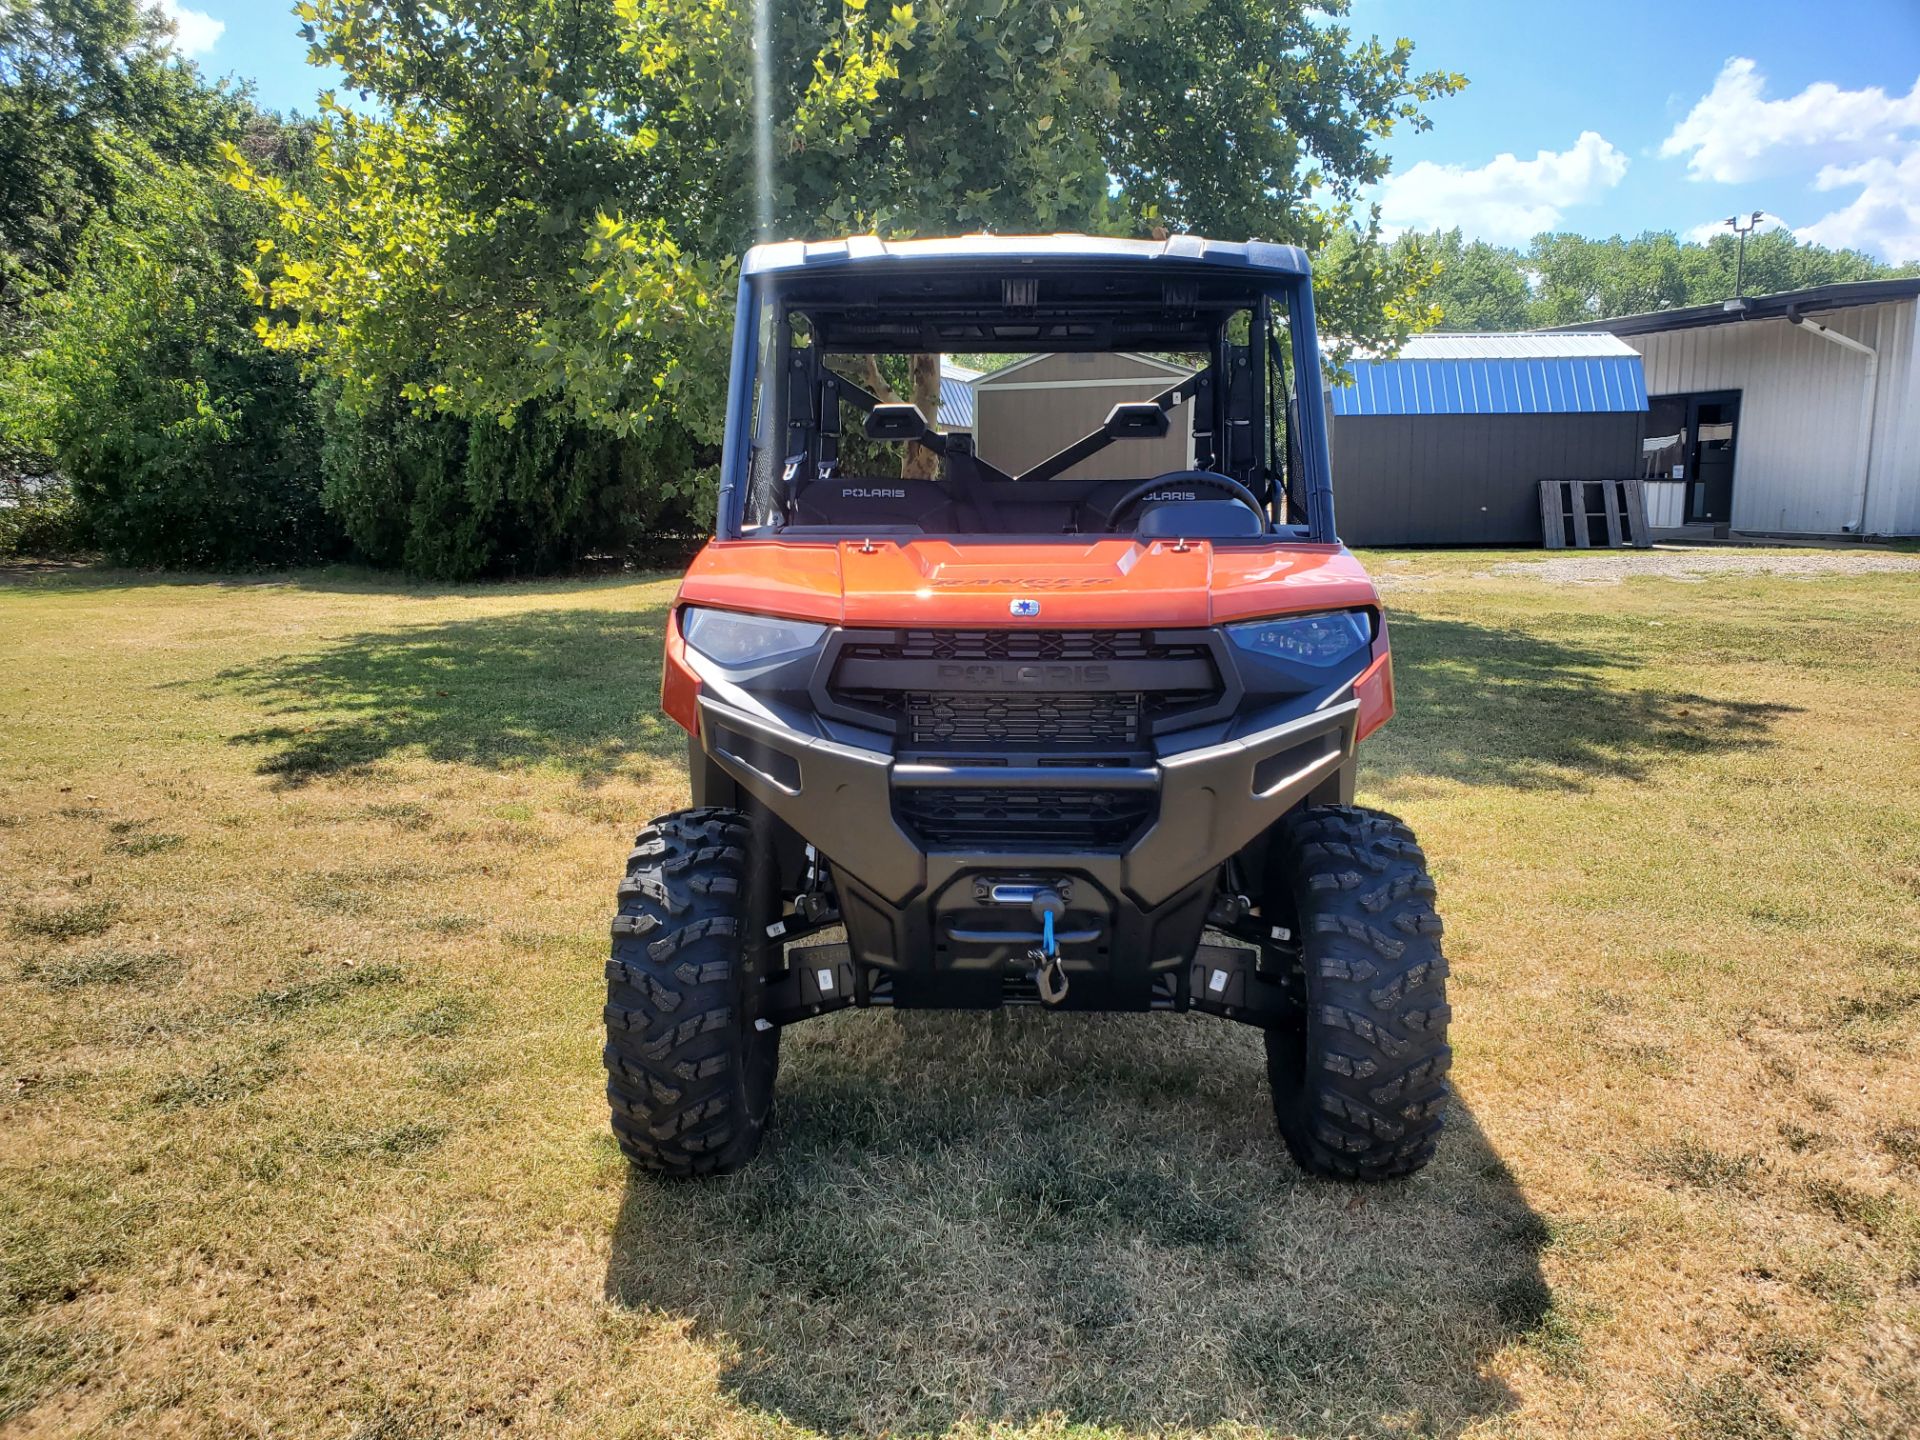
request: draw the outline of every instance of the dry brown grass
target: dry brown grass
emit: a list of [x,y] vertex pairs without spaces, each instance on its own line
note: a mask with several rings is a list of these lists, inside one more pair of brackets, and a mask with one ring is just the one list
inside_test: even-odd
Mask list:
[[653,712],[664,581],[412,590],[345,573],[252,583],[33,571],[0,586],[0,1425],[8,1435],[587,1436],[1288,1434],[1896,1437],[1920,1427],[1920,588],[1909,575],[1632,581],[1602,590],[1553,588],[1474,556],[1420,556],[1392,599],[1404,714],[1371,745],[1365,796],[1409,817],[1437,863],[1454,964],[1460,1100],[1434,1168],[1409,1184],[1368,1190],[1303,1180],[1273,1138],[1254,1036],[1218,1021],[842,1014],[789,1035],[777,1129],[760,1163],[736,1180],[693,1187],[631,1179],[604,1134],[596,1036],[608,897],[631,830],[684,795],[678,738]]

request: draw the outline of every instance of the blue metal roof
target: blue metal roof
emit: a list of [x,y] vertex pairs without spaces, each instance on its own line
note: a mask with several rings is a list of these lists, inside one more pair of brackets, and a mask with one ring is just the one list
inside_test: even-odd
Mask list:
[[1613,337],[1596,335],[1416,336],[1396,360],[1356,359],[1349,367],[1355,383],[1331,387],[1332,413],[1336,416],[1630,413],[1648,409],[1641,355]]
[[975,417],[975,394],[972,382],[978,379],[983,372],[960,366],[943,357],[941,365],[940,396],[938,422],[944,428],[972,430]]
[[1260,271],[1297,278],[1311,273],[1307,254],[1298,247],[1258,241],[1226,242],[1179,234],[1160,241],[1066,234],[1020,236],[976,234],[956,237],[889,241],[870,235],[820,242],[787,241],[757,245],[748,252],[742,268],[746,275],[844,265],[925,261],[1003,263],[1008,261],[1083,260],[1193,264]]

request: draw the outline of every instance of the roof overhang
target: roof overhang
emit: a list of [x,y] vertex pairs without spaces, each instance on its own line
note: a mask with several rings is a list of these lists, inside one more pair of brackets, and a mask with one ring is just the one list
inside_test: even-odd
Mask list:
[[1634,335],[1789,317],[1790,313],[1811,313],[1920,298],[1920,278],[1893,279],[1839,283],[1762,296],[1750,296],[1726,302],[1610,318],[1557,327],[1546,333],[1607,332],[1616,335]]

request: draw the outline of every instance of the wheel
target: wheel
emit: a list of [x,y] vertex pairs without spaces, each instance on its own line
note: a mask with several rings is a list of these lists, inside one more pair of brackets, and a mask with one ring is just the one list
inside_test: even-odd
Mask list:
[[608,967],[605,1061],[612,1128],[625,1154],[639,1167],[665,1175],[708,1175],[737,1169],[756,1153],[770,1108],[777,1066],[779,1031],[753,1027],[764,926],[772,908],[755,881],[753,827],[739,810],[707,808],[678,812],[653,821],[636,839],[621,886]]
[[1441,1128],[1450,1058],[1441,921],[1434,908],[1435,888],[1411,829],[1391,815],[1353,807],[1327,805],[1297,812],[1282,823],[1272,853],[1262,912],[1272,925],[1288,929],[1296,946],[1305,999],[1297,1020],[1266,1031],[1268,1070],[1280,1132],[1297,1164],[1317,1176],[1378,1181],[1411,1174],[1430,1160]]

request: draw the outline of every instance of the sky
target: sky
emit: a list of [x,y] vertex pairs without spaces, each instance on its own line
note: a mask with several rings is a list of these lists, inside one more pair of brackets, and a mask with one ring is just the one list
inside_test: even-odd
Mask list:
[[[1569,230],[1596,237],[1668,229],[1697,238],[1724,230],[1725,216],[1763,212],[1762,229],[1785,225],[1805,240],[1865,251],[1887,261],[1920,261],[1920,0],[1485,0],[1354,0],[1350,23],[1356,33],[1413,39],[1417,66],[1463,72],[1469,88],[1428,108],[1433,129],[1388,140],[1395,170],[1372,195],[1391,229],[1462,228],[1469,237],[1520,245],[1541,229]],[[177,23],[180,47],[208,73],[251,79],[265,106],[313,113],[315,95],[340,77],[308,66],[290,6],[277,0],[158,0]]]

